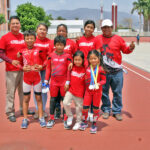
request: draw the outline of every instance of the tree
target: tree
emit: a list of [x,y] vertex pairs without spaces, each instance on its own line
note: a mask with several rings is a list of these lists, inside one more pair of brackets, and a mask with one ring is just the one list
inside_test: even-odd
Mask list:
[[76,16],[75,20],[79,20],[78,16],[77,18]]
[[4,23],[6,23],[5,17],[4,14],[0,14],[0,25]]
[[41,22],[45,23],[46,25],[50,26],[50,24],[49,20],[53,19],[52,18],[52,16],[50,15],[47,16],[43,8],[39,7],[37,7],[28,2],[28,3],[23,4],[18,6],[16,12],[19,18],[20,18],[21,28],[21,29],[23,32],[27,30],[36,30],[37,25]]
[[60,16],[59,16],[55,19],[58,20],[66,20],[66,19]]
[[144,23],[144,31],[148,31],[148,28],[150,31],[150,0],[139,0],[135,2],[133,2],[133,8],[131,12],[132,13],[134,13],[135,10],[139,15],[140,19],[140,31],[141,29],[141,18],[143,15]]
[[123,21],[125,26],[126,24],[128,29],[132,29],[132,25],[133,21],[132,18],[124,18],[124,19]]
[[133,2],[133,7],[131,11],[132,15],[135,11],[138,13],[139,17],[139,25],[140,23],[139,31],[141,31],[142,25],[142,14],[144,17],[144,7],[143,7],[145,4],[144,0],[139,0],[135,2]]

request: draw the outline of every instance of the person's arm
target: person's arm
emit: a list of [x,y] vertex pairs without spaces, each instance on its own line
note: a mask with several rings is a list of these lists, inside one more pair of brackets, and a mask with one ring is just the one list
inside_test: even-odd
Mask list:
[[4,50],[0,49],[0,58],[9,63],[12,64],[12,59],[8,58],[5,53]]
[[102,67],[101,68],[102,70],[100,72],[100,81],[97,83],[101,86],[104,85],[106,82],[106,74]]
[[51,74],[51,57],[49,57],[47,63],[46,71],[45,80],[48,81],[49,81]]
[[134,42],[132,41],[128,47],[123,39],[121,39],[120,43],[121,41],[121,49],[124,54],[128,54],[132,52],[134,50],[135,46]]
[[7,62],[8,63],[12,64],[13,66],[18,67],[16,66],[20,64],[18,60],[13,60],[7,57],[4,51],[5,50],[0,49],[0,58]]

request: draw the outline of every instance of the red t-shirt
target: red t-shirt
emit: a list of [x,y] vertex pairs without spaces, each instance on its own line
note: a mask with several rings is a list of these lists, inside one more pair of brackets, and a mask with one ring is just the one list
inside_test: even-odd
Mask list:
[[[103,70],[101,66],[99,66],[98,75],[97,79],[97,83],[101,84],[100,85],[98,90],[100,90],[101,92],[102,88],[102,84],[103,86],[106,82],[106,74],[104,70]],[[89,66],[86,70],[85,80],[86,84],[86,90],[89,90],[89,86],[91,81],[91,69]]]
[[78,67],[74,65],[71,72],[70,79],[70,86],[69,90],[74,96],[83,98],[85,90],[85,67]]
[[121,37],[117,35],[113,35],[112,37],[108,38],[107,38],[102,35],[98,35],[96,38],[97,42],[97,48],[100,48],[101,52],[101,53],[103,56],[104,63],[109,66],[113,68],[117,68],[121,67],[122,59],[121,51],[122,52],[126,54],[128,54],[132,52],[132,51],[129,50],[129,46],[127,46],[125,42],[122,37]]
[[[37,49],[39,48],[33,47],[33,49],[29,49],[25,48],[21,50],[20,49],[20,53],[21,57],[19,58],[21,63],[22,65],[23,63],[23,66],[27,65],[34,66],[36,64],[41,65],[41,63],[44,58],[43,54],[41,53],[43,52]],[[30,82],[33,83],[30,81],[37,81],[34,83],[39,83],[39,82],[41,79],[39,72],[34,71],[30,71],[28,72],[24,72],[23,80],[28,84],[30,84]]]
[[52,53],[51,53],[48,59],[47,67],[46,69],[46,73],[45,80],[49,80],[50,76],[51,78],[51,84],[53,84],[57,86],[61,86],[64,85],[67,80],[69,74],[68,67],[71,62],[71,58],[69,54],[64,53],[60,55],[59,55],[54,52]]
[[[72,57],[74,53],[75,53],[77,49],[76,45],[74,41],[70,39],[66,39],[66,45],[64,49],[64,52],[71,55],[71,57]],[[50,49],[49,53],[51,53],[55,51],[54,41],[53,39],[50,43]]]
[[[42,40],[40,40],[37,36],[36,41],[34,44],[34,46],[40,50],[42,50],[44,58],[43,62],[42,60],[42,65],[44,65],[45,64],[46,66],[47,58],[50,48],[50,42],[51,40],[47,38],[46,38]],[[45,70],[47,68],[45,67],[41,70]]]
[[[5,52],[7,57],[13,60],[17,60],[17,55],[18,51],[25,47],[23,34],[19,33],[18,35],[15,35],[10,32],[5,35],[1,37],[3,38],[0,39],[0,49],[3,49]],[[14,66],[11,64],[6,62],[6,71],[17,71],[21,70],[19,68]]]
[[87,58],[89,51],[94,50],[96,49],[96,45],[95,36],[92,35],[91,37],[87,37],[83,36],[78,40],[76,42],[77,46],[78,47],[76,48],[84,53],[85,63],[86,68],[88,66],[88,62]]

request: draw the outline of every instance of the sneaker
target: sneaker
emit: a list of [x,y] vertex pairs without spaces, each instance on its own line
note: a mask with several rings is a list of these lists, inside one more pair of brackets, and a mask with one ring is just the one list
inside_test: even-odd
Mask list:
[[108,119],[110,115],[108,112],[104,112],[102,115],[103,119]]
[[79,129],[83,131],[88,127],[88,124],[84,122],[83,121],[80,125]]
[[14,114],[13,116],[9,116],[8,118],[10,122],[16,122],[16,118]]
[[49,120],[46,126],[46,128],[52,128],[54,126],[55,122],[54,120]]
[[43,113],[44,118],[47,118],[48,116],[48,115],[44,110]]
[[64,121],[64,129],[65,129],[69,130],[70,128],[71,127],[67,125],[67,121]]
[[117,114],[113,114],[113,116],[117,119],[115,120],[122,121],[123,119],[123,118],[121,114],[119,113]]
[[90,131],[91,134],[96,134],[97,132],[97,127],[94,125],[92,125]]
[[21,127],[22,129],[26,129],[28,126],[28,120],[24,118],[22,121]]
[[68,117],[67,121],[67,125],[70,126],[72,125],[73,117],[71,116],[72,117]]
[[79,129],[80,127],[80,123],[77,122],[73,127],[72,129],[75,131]]
[[38,119],[39,118],[38,111],[36,111],[34,115],[33,114],[34,119]]
[[39,119],[40,125],[42,128],[45,127],[46,127],[46,122],[44,117],[43,117]]

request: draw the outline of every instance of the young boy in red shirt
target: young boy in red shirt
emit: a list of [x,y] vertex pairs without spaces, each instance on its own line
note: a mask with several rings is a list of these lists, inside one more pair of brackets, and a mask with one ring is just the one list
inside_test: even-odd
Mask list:
[[[64,53],[64,49],[66,44],[66,39],[62,36],[57,36],[54,40],[54,44],[56,48],[56,50],[52,53],[50,55],[48,59],[48,63],[47,65],[46,72],[45,83],[48,84],[49,77],[50,79],[51,77],[50,82],[50,92],[51,96],[50,103],[50,119],[47,124],[47,128],[51,128],[53,127],[55,123],[54,118],[54,113],[56,105],[56,101],[59,91],[60,91],[61,96],[64,97],[67,90],[68,90],[69,86],[68,82],[67,81],[69,72],[68,67],[71,62],[71,58],[69,54]],[[67,117],[64,110],[64,128],[69,129],[69,126],[67,126]]]
[[[39,115],[39,120],[41,128],[46,126],[45,118],[44,120],[42,107],[41,88],[41,80],[40,71],[44,66],[41,65],[42,59],[42,51],[41,51],[35,47],[34,48],[34,43],[36,39],[36,37],[35,32],[31,31],[26,31],[24,34],[24,38],[26,46],[26,48],[22,49],[18,54],[18,56],[20,60],[21,63],[23,63],[23,69],[24,73],[23,78],[23,91],[24,95],[23,100],[23,112],[24,118],[22,122],[21,128],[25,129],[26,127],[27,129],[28,125],[29,122],[27,118],[27,112],[29,104],[31,92],[32,85],[34,90],[34,91],[37,102]],[[20,67],[21,69],[21,66]]]

